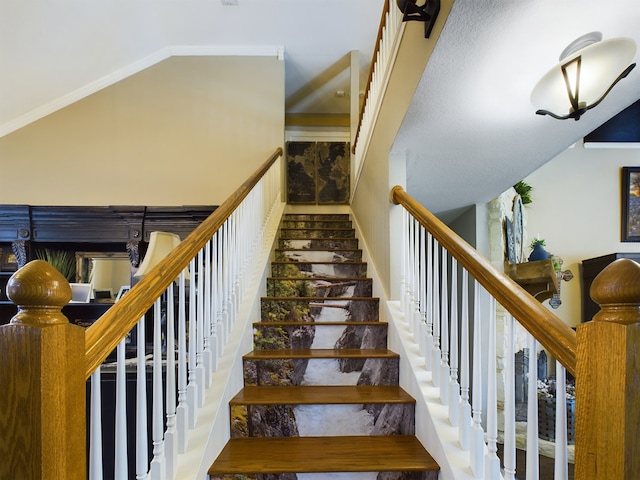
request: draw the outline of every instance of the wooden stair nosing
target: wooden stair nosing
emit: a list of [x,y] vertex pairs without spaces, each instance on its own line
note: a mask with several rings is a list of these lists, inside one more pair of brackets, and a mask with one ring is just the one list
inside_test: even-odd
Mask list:
[[315,321],[311,322],[297,321],[259,321],[253,322],[253,327],[266,326],[388,326],[388,322],[376,320],[364,320],[362,321]]
[[285,252],[289,251],[296,252],[333,252],[337,251],[346,252],[362,252],[362,249],[356,248],[321,248],[315,247],[317,248],[276,248],[274,252]]
[[290,219],[293,217],[320,217],[324,218],[331,217],[335,218],[338,217],[339,219],[350,220],[350,213],[285,213],[282,218],[287,217]]
[[325,281],[329,283],[354,282],[372,282],[372,278],[370,277],[317,277],[301,279],[300,277],[275,277],[271,276],[267,277],[267,281],[299,281],[303,280],[306,281]]
[[342,262],[328,261],[289,261],[279,260],[271,262],[272,265],[291,265],[289,264],[298,265],[308,265],[312,264],[321,265],[332,265],[341,266],[358,265],[362,265],[367,266],[367,262],[361,261],[346,261]]
[[255,437],[230,439],[210,469],[208,475],[243,474],[347,472],[428,471],[439,470],[439,466],[415,436],[407,435],[389,436],[298,437]]
[[415,399],[399,386],[395,385],[360,386],[348,386],[325,385],[321,386],[246,386],[231,399],[230,405],[305,405],[328,404],[338,405],[345,404],[415,404]]
[[327,300],[332,301],[348,301],[352,300],[357,301],[369,301],[373,300],[379,302],[379,297],[335,297],[315,296],[311,297],[291,296],[262,296],[260,300],[271,301],[303,301],[314,302]]
[[253,350],[243,356],[243,360],[255,360],[292,359],[316,359],[339,358],[399,358],[399,354],[387,349],[265,349],[263,350]]

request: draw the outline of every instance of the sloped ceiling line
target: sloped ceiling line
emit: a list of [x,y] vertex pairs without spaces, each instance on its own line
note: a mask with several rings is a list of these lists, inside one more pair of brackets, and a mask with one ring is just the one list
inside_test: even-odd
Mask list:
[[173,56],[275,56],[280,60],[284,60],[284,46],[269,46],[259,45],[255,46],[181,46],[167,47],[157,51],[152,54],[122,68],[114,72],[48,103],[0,126],[0,138],[42,118],[85,98],[101,90],[127,78]]

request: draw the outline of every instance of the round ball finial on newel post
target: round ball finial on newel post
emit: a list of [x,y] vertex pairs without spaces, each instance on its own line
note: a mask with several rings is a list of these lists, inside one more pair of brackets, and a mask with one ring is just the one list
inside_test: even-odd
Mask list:
[[18,312],[11,320],[11,324],[28,324],[32,325],[45,324],[55,324],[68,323],[68,318],[60,311],[72,298],[71,287],[62,274],[49,263],[43,260],[33,260],[13,274],[7,283],[6,292],[9,299],[18,306]]
[[594,280],[590,289],[590,296],[602,309],[593,317],[593,321],[607,321],[625,324],[640,323],[640,264],[629,259],[621,258],[608,265]]
[[600,480],[636,478],[640,468],[640,458],[637,454],[637,434],[640,429],[640,364],[636,351],[640,345],[640,264],[626,258],[621,258],[608,265],[594,280],[590,289],[591,298],[602,307],[591,321],[580,324],[577,329],[576,396],[576,424],[575,477]]

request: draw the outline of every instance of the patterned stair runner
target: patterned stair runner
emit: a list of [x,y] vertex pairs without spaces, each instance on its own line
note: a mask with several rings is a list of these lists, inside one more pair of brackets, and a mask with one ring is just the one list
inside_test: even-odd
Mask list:
[[284,215],[271,276],[267,280],[267,296],[262,298],[261,321],[254,323],[254,350],[243,357],[244,387],[231,401],[231,438],[208,472],[212,479],[299,480],[326,478],[368,480],[428,480],[438,478],[439,467],[415,437],[415,400],[399,387],[399,356],[387,348],[387,324],[379,320],[379,302],[372,294],[372,285],[348,215]]

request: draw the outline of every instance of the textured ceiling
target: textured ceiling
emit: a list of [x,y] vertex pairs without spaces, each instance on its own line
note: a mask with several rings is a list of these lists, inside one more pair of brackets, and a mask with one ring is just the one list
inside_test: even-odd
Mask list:
[[581,139],[586,134],[640,98],[640,66],[619,83],[599,106],[591,110],[578,121],[568,120],[561,121],[537,115],[530,101],[530,94],[535,84],[557,61],[562,50],[575,39],[590,31],[601,31],[604,38],[631,37],[640,45],[640,5],[637,0],[612,0],[606,3],[596,0],[507,0],[457,0],[407,113],[393,148],[395,152],[406,152],[409,172],[407,190],[429,209],[445,217],[444,213],[490,200]]

